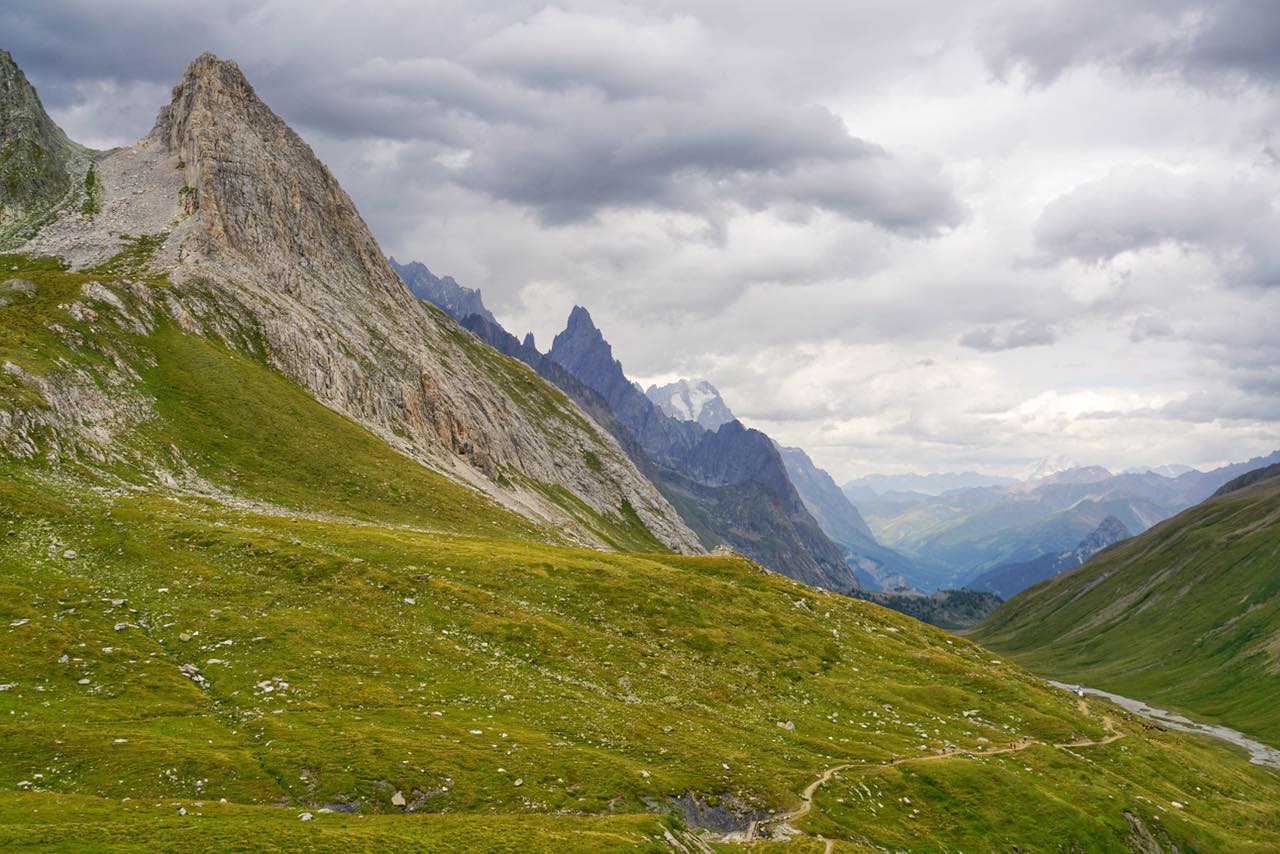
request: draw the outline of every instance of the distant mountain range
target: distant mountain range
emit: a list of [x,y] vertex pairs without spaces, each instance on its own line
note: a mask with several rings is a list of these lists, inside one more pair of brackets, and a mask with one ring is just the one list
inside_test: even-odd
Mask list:
[[872,492],[865,477],[845,491],[855,501],[879,542],[906,556],[917,568],[912,583],[923,590],[961,586],[1002,565],[1026,563],[1072,551],[1110,515],[1135,534],[1205,499],[1233,477],[1280,460],[1280,453],[1204,472],[1192,469],[1171,477],[1154,472],[1114,474],[1101,466],[1076,467],[1028,481],[957,488],[934,495],[909,491]]
[[1013,598],[973,634],[979,641],[1062,680],[1070,680],[1156,703],[1168,703],[1280,745],[1280,718],[1275,714],[1280,690],[1280,558],[1280,466],[1249,464],[1256,472],[1234,474],[1230,488],[1139,535],[1099,553],[1082,566],[1042,582]]
[[531,334],[520,340],[503,328],[484,307],[478,291],[458,285],[451,277],[435,277],[422,262],[393,263],[416,295],[453,316],[465,328],[501,352],[521,360],[565,392],[619,441],[642,472],[655,482],[707,548],[727,544],[769,567],[803,581],[838,590],[914,585],[915,569],[909,558],[879,543],[861,515],[827,472],[817,467],[801,449],[780,447],[761,432],[742,427],[714,385],[704,379],[683,379],[644,391],[628,378],[585,307],[575,307],[546,355],[537,350]]
[[413,295],[440,308],[458,320],[473,314],[479,315],[491,323],[497,323],[496,318],[484,305],[480,291],[459,285],[452,277],[437,277],[422,262],[413,261],[402,265],[393,257],[389,257],[389,264],[405,283]]
[[854,479],[845,483],[842,488],[851,500],[857,501],[867,499],[874,500],[891,493],[900,492],[933,496],[959,489],[1013,484],[1018,482],[1018,478],[987,475],[975,472],[943,473],[922,475],[914,474],[891,475],[873,474]]

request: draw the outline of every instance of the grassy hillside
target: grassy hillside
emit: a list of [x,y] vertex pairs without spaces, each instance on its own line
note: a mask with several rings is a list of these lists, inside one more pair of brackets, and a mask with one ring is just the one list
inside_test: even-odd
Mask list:
[[[29,432],[38,454],[0,457],[0,848],[71,850],[313,849],[318,850],[665,850],[693,824],[744,830],[753,817],[776,833],[779,812],[804,835],[786,850],[821,851],[820,833],[855,851],[868,844],[928,848],[995,828],[1001,841],[1033,848],[1048,839],[1096,850],[1124,850],[1144,832],[1198,850],[1280,846],[1280,779],[1222,748],[1142,726],[1100,706],[1086,706],[977,646],[876,606],[806,588],[740,559],[581,550],[392,450],[363,428],[323,407],[259,361],[162,320],[129,331],[109,318],[142,313],[140,288],[165,289],[163,279],[140,283],[68,314],[90,280],[112,283],[118,273],[69,274],[54,264],[5,259],[36,291],[0,309],[0,359],[46,380],[80,370],[116,401],[142,401],[133,418],[85,427],[101,444],[78,445],[38,420]],[[0,405],[9,420],[59,410],[58,387],[19,382],[5,369]],[[811,810],[802,794],[827,769],[848,765],[814,793]],[[93,410],[92,392],[82,387],[79,413]],[[1015,792],[1025,810],[996,809]]]
[[1210,500],[1100,554],[1080,568],[1031,588],[1009,602],[973,636],[1040,672],[1160,704],[1168,704],[1226,724],[1274,744],[1280,744],[1280,718],[1275,714],[1280,697],[1280,480],[1272,479]]

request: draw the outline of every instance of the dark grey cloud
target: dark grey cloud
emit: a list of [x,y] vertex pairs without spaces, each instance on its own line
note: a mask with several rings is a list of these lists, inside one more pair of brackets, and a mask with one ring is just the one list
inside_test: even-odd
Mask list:
[[1050,345],[1056,342],[1058,335],[1056,329],[1051,325],[1040,321],[1027,319],[1016,323],[1004,329],[990,326],[973,329],[960,336],[959,343],[965,347],[985,352],[995,352],[1029,347]]
[[1114,66],[1136,74],[1170,74],[1199,85],[1255,84],[1270,87],[1280,80],[1280,6],[1268,0],[1137,0],[1120,4],[1099,0],[1055,0],[1045,3],[1012,3],[989,14],[977,39],[991,70],[1003,77],[1019,69],[1037,84],[1048,85],[1073,66],[1090,64]]
[[[929,235],[961,222],[964,213],[937,161],[905,161],[854,134],[827,108],[803,98],[779,97],[758,82],[768,74],[740,57],[724,70],[706,60],[717,51],[702,23],[687,15],[605,5],[583,11],[515,2],[478,13],[451,3],[431,4],[437,13],[458,15],[458,22],[432,21],[452,31],[456,39],[410,41],[381,8],[363,16],[330,4],[258,4],[237,1],[216,9],[159,3],[126,4],[119,10],[88,2],[20,3],[0,13],[0,26],[18,57],[41,82],[54,108],[85,98],[86,80],[175,81],[184,63],[208,48],[235,57],[274,108],[303,131],[317,131],[337,140],[389,140],[415,144],[421,154],[446,165],[440,176],[493,199],[526,207],[549,225],[585,220],[611,209],[671,210],[720,219],[726,206],[820,210],[906,234]],[[331,51],[303,51],[300,36],[325,19],[347,39]],[[364,56],[353,48],[372,32],[379,37]]]

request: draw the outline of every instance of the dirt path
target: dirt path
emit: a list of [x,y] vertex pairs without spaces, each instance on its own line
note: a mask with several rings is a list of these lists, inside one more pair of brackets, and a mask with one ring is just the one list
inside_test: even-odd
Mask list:
[[[1036,746],[1049,746],[1059,749],[1071,749],[1106,745],[1125,737],[1125,733],[1118,731],[1110,717],[1103,715],[1103,723],[1112,733],[1101,739],[1083,739],[1072,742],[1050,744],[1036,739],[1024,738],[1003,747],[986,750],[952,749],[936,754],[896,759],[886,763],[847,763],[831,767],[820,774],[801,793],[801,802],[797,807],[750,824],[741,841],[751,841],[757,838],[757,830],[763,826],[777,826],[787,824],[806,815],[811,811],[813,799],[817,791],[839,772],[853,768],[869,770],[880,768],[887,768],[908,763],[939,761],[960,757],[977,758],[1018,752]],[[834,845],[834,840],[826,840],[826,852],[832,852]],[[1088,704],[1081,700],[1082,711],[1088,713]]]

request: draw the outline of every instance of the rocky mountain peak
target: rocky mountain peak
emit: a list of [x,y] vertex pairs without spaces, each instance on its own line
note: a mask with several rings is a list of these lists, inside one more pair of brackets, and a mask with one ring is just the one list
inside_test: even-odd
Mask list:
[[688,421],[693,421],[710,430],[715,430],[736,418],[721,396],[717,388],[705,379],[689,380],[684,378],[662,386],[652,385],[645,391],[646,396],[669,416]]
[[184,202],[200,225],[196,249],[213,256],[239,255],[255,272],[266,273],[281,289],[294,294],[306,288],[307,281],[321,275],[346,290],[348,296],[373,293],[403,305],[409,296],[386,261],[352,201],[306,143],[260,100],[237,64],[206,52],[191,63],[172,92],[171,103],[161,110],[149,138],[176,154],[188,188]]
[[459,321],[473,314],[479,315],[491,323],[497,323],[497,318],[486,308],[480,290],[462,286],[451,276],[438,277],[420,261],[412,261],[406,264],[399,263],[394,257],[389,257],[389,263],[392,268],[406,284],[413,295],[438,307]]
[[588,336],[603,340],[603,336],[595,325],[587,308],[576,304],[572,309],[567,321],[565,332],[569,337]]
[[548,355],[592,388],[609,399],[614,386],[630,385],[623,372],[622,366],[614,359],[611,345],[606,341],[585,307],[575,305],[569,315],[565,329],[554,338]]

